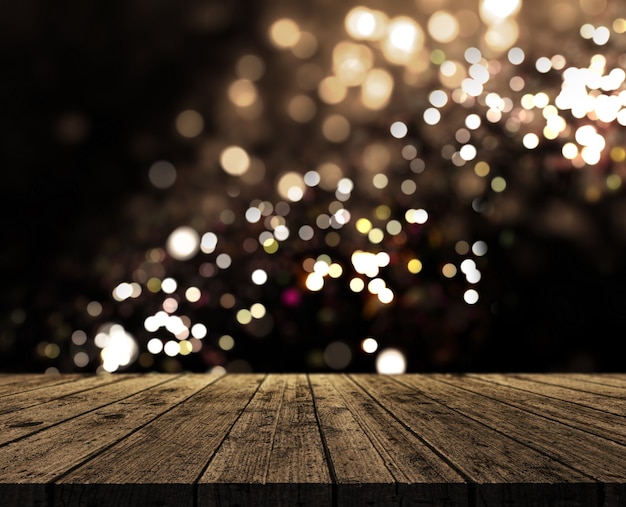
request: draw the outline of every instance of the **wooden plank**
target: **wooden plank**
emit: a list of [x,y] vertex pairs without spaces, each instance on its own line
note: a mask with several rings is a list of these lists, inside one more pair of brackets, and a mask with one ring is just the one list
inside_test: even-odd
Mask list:
[[[52,386],[40,389],[31,393],[20,393],[13,397],[4,398],[11,401],[7,406],[3,405],[0,411],[0,427],[4,428],[0,435],[0,446],[77,416],[106,406],[141,390],[152,386],[155,382],[168,380],[172,376],[165,376],[153,377],[146,382],[138,379],[135,374],[118,374],[112,375],[88,376],[71,383]],[[44,403],[45,395],[49,396],[50,402]],[[31,402],[30,396],[34,397]]]
[[564,387],[581,392],[594,394],[607,397],[613,397],[623,402],[626,402],[626,390],[622,387],[616,387],[601,385],[589,382],[585,379],[576,378],[574,375],[549,373],[547,374],[527,374],[522,373],[514,375],[516,377],[526,379],[541,383]]
[[332,487],[330,475],[324,454],[307,377],[302,374],[274,374],[267,377],[253,398],[222,443],[199,482],[198,505],[204,507],[216,505],[259,506],[309,506],[332,505]]
[[615,387],[619,389],[626,390],[626,376],[622,377],[612,376],[601,374],[591,374],[583,373],[579,374],[575,373],[566,374],[568,378],[573,379],[580,380],[586,383],[591,383]]
[[598,483],[574,469],[480,422],[463,415],[449,406],[446,399],[437,401],[431,397],[425,387],[420,387],[420,379],[428,377],[410,373],[400,377],[371,374],[363,374],[354,378],[365,390],[391,413],[442,455],[446,456],[451,463],[475,484],[476,493],[471,500],[478,506],[523,505],[562,505],[586,507],[598,505]]
[[502,401],[516,394],[505,388],[501,389],[504,393],[495,399],[488,396],[484,393],[473,392],[458,385],[442,382],[431,376],[405,377],[398,379],[402,383],[421,390],[432,399],[464,415],[514,439],[572,468],[594,480],[607,483],[626,482],[625,466],[626,446],[618,444],[612,441],[511,405]]
[[319,425],[322,433],[324,445],[331,467],[331,474],[336,485],[336,496],[338,505],[348,505],[351,499],[354,505],[390,505],[397,504],[395,478],[387,467],[385,461],[375,448],[367,434],[352,413],[345,405],[344,399],[331,382],[328,375],[312,374],[310,378]]
[[0,398],[18,393],[35,390],[45,386],[54,385],[71,382],[81,377],[78,375],[71,374],[55,375],[32,374],[15,374],[7,377],[0,387]]
[[123,385],[128,390],[125,398],[22,439],[0,447],[0,497],[6,500],[9,505],[45,505],[47,497],[46,485],[111,446],[173,406],[184,400],[216,378],[207,376],[200,379],[176,378],[172,375],[144,375],[130,382],[109,384],[105,389],[119,389]]
[[410,431],[367,394],[353,379],[359,376],[333,374],[326,377],[343,399],[343,404],[352,414],[369,438],[372,444],[384,460],[396,483],[396,493],[394,501],[403,505],[464,506],[468,504],[468,487],[465,478],[449,464],[444,456],[439,455],[415,434]]
[[426,445],[390,416],[347,377],[336,374],[313,374],[310,378],[322,433],[336,484],[336,505],[377,505],[382,506],[401,505],[467,505],[467,488],[463,478],[450,467]]
[[70,505],[79,503],[101,507],[121,507],[141,505],[151,505],[185,507],[195,505],[196,482],[226,435],[254,395],[265,376],[257,374],[230,374],[212,383],[215,378],[200,374],[189,374],[179,381],[175,389],[161,398],[169,403],[174,396],[180,400],[185,388],[195,394],[144,426],[55,482],[54,491],[55,505]]
[[27,380],[39,379],[40,380],[45,376],[40,373],[10,373],[0,372],[0,387],[8,384],[12,384],[26,381]]
[[599,436],[626,446],[626,423],[623,416],[619,416],[592,408],[580,405],[571,401],[566,401],[549,397],[545,395],[520,389],[503,383],[496,383],[490,382],[491,374],[479,377],[465,375],[433,374],[433,378],[475,393],[481,394],[502,402]]
[[100,385],[104,385],[129,378],[131,376],[113,375],[105,374],[107,375],[95,375],[78,378],[70,382],[46,386],[42,386],[35,390],[24,392],[17,392],[14,394],[3,397],[0,407],[0,416],[17,412],[27,408],[52,401],[72,394],[91,389]]
[[535,380],[525,375],[515,374],[497,374],[493,373],[488,375],[474,374],[469,374],[470,376],[484,379],[488,381],[510,386],[515,388],[561,400],[571,402],[580,405],[620,416],[626,415],[626,401],[601,395],[601,394],[579,391],[551,383],[543,382]]

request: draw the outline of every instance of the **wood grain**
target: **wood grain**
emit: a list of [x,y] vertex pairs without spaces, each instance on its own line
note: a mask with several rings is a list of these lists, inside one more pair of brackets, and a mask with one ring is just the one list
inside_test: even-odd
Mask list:
[[388,375],[359,373],[351,374],[164,374],[64,375],[0,374],[0,507],[158,507],[282,507],[286,506],[465,507],[626,507],[626,375],[621,373],[484,374],[470,373],[460,375],[443,373]]
[[[363,496],[363,491],[372,490],[368,498],[376,498],[380,505],[466,505],[468,490],[464,477],[450,466],[443,456],[439,455],[422,440],[408,429],[356,383],[352,377],[337,375],[312,375],[312,381],[315,391],[318,395],[318,406],[324,406],[330,399],[334,403],[330,408],[345,407],[369,441],[357,442],[357,445],[368,445],[368,452],[378,454],[396,486],[392,495],[382,496],[375,491],[379,488],[376,478],[372,478],[373,482],[366,482],[367,476],[359,469],[352,471],[348,469],[347,478],[342,481],[349,484],[352,477],[362,477],[358,488]],[[330,457],[339,456],[344,452],[340,441],[354,438],[350,432],[341,433],[341,428],[337,428],[338,433],[332,442],[341,444],[329,449]],[[348,486],[344,486],[338,491],[345,492],[343,500],[350,498],[353,494]],[[347,472],[344,464],[338,477]],[[363,459],[363,463],[366,467],[371,461]],[[348,466],[354,466],[355,461],[349,461]]]
[[[189,379],[178,379],[161,375],[148,375],[134,379],[132,383],[115,383],[107,386],[111,389],[125,388],[125,392],[116,392],[118,400],[101,408],[96,399],[92,400],[96,409],[45,430],[0,447],[0,494],[14,505],[43,504],[47,496],[45,486],[90,458],[94,457],[170,407],[178,403],[193,393],[194,389],[188,387]],[[202,384],[209,381],[197,379]]]
[[[143,505],[176,506],[192,506],[195,502],[197,481],[215,452],[256,392],[264,376],[255,374],[241,375],[220,379],[206,375],[189,375],[180,379],[177,386],[172,386],[172,391],[158,398],[171,404],[170,397],[186,389],[185,401],[156,417],[149,416],[150,420],[124,439],[104,450],[97,456],[78,467],[55,483],[55,501],[63,505],[81,501],[98,505],[115,507]],[[143,486],[135,489],[125,487],[129,483]],[[89,482],[98,482],[97,487],[93,487]]]
[[224,440],[200,480],[199,506],[222,505],[274,505],[278,506],[299,505],[305,506],[330,505],[332,492],[331,481],[316,420],[311,392],[305,375],[272,375],[265,380]]
[[584,507],[597,505],[597,483],[564,463],[557,461],[505,434],[463,414],[449,406],[451,400],[440,401],[430,393],[426,385],[419,382],[427,377],[412,375],[395,378],[390,376],[362,375],[357,380],[361,385],[392,413],[448,460],[476,486],[476,505],[506,505],[518,498],[523,500],[519,505],[526,505],[530,498],[537,498],[548,504],[567,496],[568,505]]

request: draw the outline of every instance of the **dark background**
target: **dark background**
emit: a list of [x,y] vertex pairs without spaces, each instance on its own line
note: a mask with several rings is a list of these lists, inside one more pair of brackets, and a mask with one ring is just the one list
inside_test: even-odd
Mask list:
[[[99,363],[96,350],[88,367],[76,368],[71,361],[70,333],[81,328],[93,337],[98,323],[85,318],[84,308],[88,301],[102,301],[108,318],[124,320],[142,344],[148,339],[141,331],[144,316],[158,303],[145,296],[131,309],[116,305],[110,298],[112,287],[129,276],[147,249],[163,245],[168,233],[179,223],[189,223],[203,190],[193,183],[193,168],[197,161],[197,147],[176,137],[172,124],[178,112],[188,107],[201,111],[205,120],[204,138],[223,135],[220,117],[225,85],[233,78],[233,60],[250,48],[269,62],[265,91],[269,105],[280,100],[284,63],[265,39],[266,22],[281,10],[263,2],[160,1],[98,2],[28,0],[0,5],[0,194],[2,225],[0,240],[0,369],[4,371],[79,371],[94,370]],[[415,280],[397,275],[398,295],[415,285],[434,303],[413,306],[399,302],[377,317],[363,317],[363,301],[338,283],[319,294],[305,294],[302,306],[294,313],[281,308],[279,290],[284,282],[270,283],[259,296],[274,314],[274,331],[263,339],[250,337],[231,324],[232,314],[210,305],[189,309],[213,331],[202,352],[169,363],[158,359],[148,369],[203,371],[241,359],[253,370],[294,371],[325,369],[310,356],[338,338],[345,341],[354,352],[348,371],[374,371],[373,357],[359,352],[360,339],[369,334],[406,352],[409,371],[624,371],[622,349],[626,319],[626,201],[623,189],[603,193],[599,199],[585,200],[583,190],[611,173],[624,175],[624,165],[607,160],[600,166],[573,171],[554,169],[559,147],[546,143],[530,155],[512,145],[502,131],[502,148],[491,163],[512,182],[504,197],[485,193],[484,201],[495,206],[522,206],[515,219],[499,219],[475,213],[467,203],[457,201],[450,187],[421,197],[432,218],[424,235],[411,238],[408,245],[424,258],[425,271]],[[462,292],[460,282],[442,280],[437,269],[451,258],[451,246],[431,241],[439,224],[462,221],[468,238],[487,241],[489,253],[482,261],[481,300],[471,309],[455,303]],[[148,181],[147,170],[156,159],[170,159],[183,168],[175,196],[155,190]],[[397,107],[378,119],[367,135],[382,137],[393,119],[402,117],[411,127],[425,153],[429,142],[419,138],[419,116],[408,107],[401,117]],[[343,12],[330,1],[308,7],[326,30],[340,29]],[[274,120],[274,137],[257,148],[259,153],[275,156],[273,145],[285,143],[279,118]],[[214,345],[219,335],[227,332],[234,335],[239,346],[227,354]],[[43,342],[58,343],[62,354],[55,358],[44,358],[37,347]],[[307,252],[295,249],[279,262],[299,265]],[[195,276],[199,259],[177,269],[182,279]],[[320,320],[319,308],[331,308],[336,314],[330,325]],[[403,204],[390,195],[385,198],[400,217]],[[625,143],[620,125],[611,137],[615,146]],[[221,285],[237,287],[236,274],[226,275]],[[225,179],[215,176],[213,192],[223,192]],[[528,54],[550,54],[553,48],[528,48]],[[347,253],[337,250],[332,254],[349,265]],[[299,155],[295,148],[285,147],[286,157]],[[531,13],[522,13],[520,20],[532,21]],[[294,269],[285,268],[288,277],[297,278]],[[432,163],[429,171],[446,171]]]

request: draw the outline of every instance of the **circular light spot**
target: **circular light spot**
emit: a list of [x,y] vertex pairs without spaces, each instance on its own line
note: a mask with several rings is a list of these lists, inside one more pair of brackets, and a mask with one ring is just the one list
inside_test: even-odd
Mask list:
[[191,335],[195,338],[200,339],[204,339],[202,338],[206,337],[208,331],[206,326],[204,324],[200,323],[195,323],[191,328]]
[[406,372],[406,359],[404,355],[400,350],[393,348],[384,348],[378,355],[376,359],[376,369],[379,374],[401,374]]
[[340,341],[336,341],[329,344],[324,351],[324,361],[329,367],[335,370],[341,370],[348,366],[352,358],[352,353],[348,345]]
[[446,11],[441,10],[434,13],[429,19],[427,27],[428,31],[432,38],[439,42],[445,43],[453,41],[459,35],[459,25],[456,17]]
[[199,301],[201,297],[201,291],[196,287],[190,287],[186,289],[185,293],[185,297],[189,302],[194,303]]
[[464,294],[464,301],[468,304],[472,305],[478,302],[479,296],[478,292],[476,290],[472,289],[468,289]]
[[177,173],[175,167],[168,161],[161,160],[156,162],[150,167],[148,176],[150,181],[155,188],[163,189],[171,187],[174,184],[177,177]]
[[407,264],[407,268],[410,273],[415,274],[419,273],[422,269],[422,263],[420,260],[416,259],[410,259]]
[[216,260],[216,264],[219,268],[223,269],[227,269],[231,265],[232,261],[232,259],[230,255],[225,253],[222,253],[217,256]]
[[322,122],[322,133],[327,140],[334,143],[341,143],[348,139],[351,130],[349,121],[344,116],[337,114],[331,114]]
[[350,281],[349,285],[351,290],[356,293],[361,292],[365,289],[365,284],[363,280],[359,278],[352,278]]
[[171,341],[166,342],[163,349],[166,355],[170,357],[174,357],[180,353],[180,347],[179,342],[173,340],[169,340]]
[[218,345],[222,350],[226,351],[230,350],[234,347],[235,343],[235,341],[232,336],[228,335],[224,335],[220,337],[218,341]]
[[83,351],[80,351],[75,354],[73,358],[74,362],[75,365],[80,368],[86,367],[89,363],[90,360],[88,354]]
[[305,183],[304,178],[299,173],[291,171],[283,174],[280,177],[277,184],[277,190],[280,196],[293,202],[299,201],[304,196]]
[[204,121],[201,115],[197,111],[189,109],[181,112],[176,119],[176,128],[180,135],[184,137],[191,138],[198,136],[202,131],[204,127]]
[[186,226],[181,226],[174,230],[169,236],[166,243],[166,249],[170,256],[177,260],[186,260],[190,259],[198,252],[200,240],[198,233],[193,228]]
[[278,48],[283,49],[289,48],[295,46],[298,42],[300,38],[300,28],[294,20],[287,18],[282,18],[277,20],[270,26],[269,33],[270,40],[273,45]]
[[252,274],[251,276],[252,280],[255,285],[261,285],[265,284],[268,278],[268,276],[264,269],[256,269]]
[[392,123],[390,127],[390,132],[393,137],[398,138],[402,138],[406,136],[408,132],[408,128],[406,124],[400,121],[397,121]]
[[363,351],[369,354],[374,353],[378,348],[378,344],[377,340],[371,337],[368,337],[363,340],[361,344],[361,347]]
[[152,354],[156,354],[160,353],[163,349],[163,344],[161,340],[157,338],[152,338],[148,341],[147,346],[147,350]]
[[238,146],[229,146],[222,151],[220,157],[220,163],[225,172],[235,176],[239,176],[247,172],[250,166],[250,157],[244,149]]

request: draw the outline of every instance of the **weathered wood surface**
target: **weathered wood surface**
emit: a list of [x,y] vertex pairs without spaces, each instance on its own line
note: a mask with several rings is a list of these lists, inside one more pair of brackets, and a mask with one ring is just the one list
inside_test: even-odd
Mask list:
[[92,507],[155,506],[451,506],[468,507],[509,506],[626,507],[626,374],[414,374],[394,375],[338,374],[209,374],[13,375],[0,375],[0,506]]

